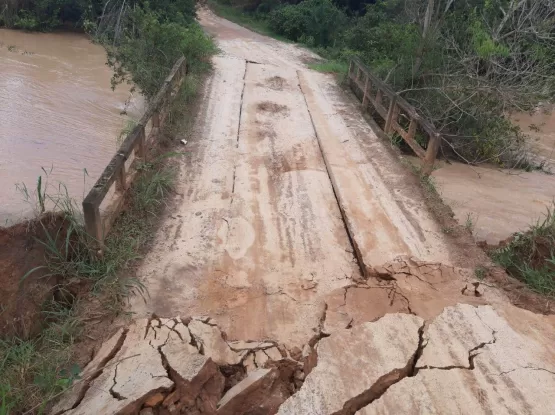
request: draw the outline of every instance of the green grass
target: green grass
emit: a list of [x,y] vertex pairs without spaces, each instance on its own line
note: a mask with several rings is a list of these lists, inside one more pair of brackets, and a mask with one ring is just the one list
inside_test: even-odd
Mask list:
[[48,303],[43,312],[50,321],[48,327],[35,338],[26,340],[15,337],[0,339],[0,372],[2,376],[0,383],[0,415],[7,415],[27,410],[33,413],[43,413],[47,403],[65,390],[77,378],[80,368],[71,364],[71,347],[79,333],[80,327],[79,321],[75,315],[75,308],[66,308],[54,303]]
[[509,244],[496,250],[492,254],[493,259],[500,265],[505,268],[510,275],[522,281],[533,290],[550,297],[555,297],[555,206],[548,210],[544,219],[540,220],[525,233],[516,233]]
[[346,74],[348,70],[349,65],[346,61],[328,60],[329,61],[308,64],[309,68],[317,71],[327,73],[342,74]]

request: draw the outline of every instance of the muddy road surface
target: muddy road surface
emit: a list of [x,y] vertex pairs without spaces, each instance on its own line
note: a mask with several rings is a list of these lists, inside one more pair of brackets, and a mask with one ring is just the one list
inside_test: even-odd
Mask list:
[[372,274],[374,268],[403,255],[426,261],[453,264],[452,254],[438,227],[411,186],[395,158],[375,135],[352,101],[348,99],[331,76],[308,70],[304,63],[318,58],[303,49],[260,36],[206,12],[200,12],[201,22],[207,30],[215,35],[222,53],[214,59],[214,72],[206,84],[197,123],[187,145],[189,159],[181,169],[178,192],[180,196],[140,271],[151,296],[145,302],[137,297],[132,310],[140,314],[176,315],[193,312],[214,316],[233,338],[259,339],[269,337],[298,346],[309,341],[320,323],[326,296]]
[[311,71],[306,64],[319,58],[302,48],[262,37],[201,9],[199,16],[203,27],[214,35],[222,52],[213,59],[214,68],[204,87],[193,131],[183,131],[188,156],[180,168],[175,200],[168,206],[160,228],[138,272],[150,295],[133,297],[130,307],[136,318],[102,345],[83,373],[82,380],[58,404],[53,413],[82,414],[105,413],[307,414],[504,413],[551,414],[555,405],[555,356],[551,347],[555,338],[554,318],[516,308],[500,288],[476,279],[474,268],[487,259],[473,244],[461,245],[459,240],[447,237],[429,211],[417,178],[404,166],[387,142],[377,137],[364,118],[355,99],[340,87],[332,76]]

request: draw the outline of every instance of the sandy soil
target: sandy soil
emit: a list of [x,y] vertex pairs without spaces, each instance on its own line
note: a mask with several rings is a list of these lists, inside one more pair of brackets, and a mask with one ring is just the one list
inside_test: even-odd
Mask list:
[[310,71],[304,62],[318,58],[307,50],[258,35],[201,9],[200,22],[215,37],[222,52],[213,59],[214,70],[204,88],[201,107],[192,134],[187,134],[188,161],[181,167],[178,195],[138,273],[149,291],[149,298],[134,297],[130,309],[139,316],[208,315],[216,320],[230,340],[260,340],[270,338],[292,347],[302,347],[326,330],[341,329],[358,322],[372,321],[390,312],[417,313],[426,318],[438,315],[445,306],[460,303],[480,304],[508,301],[497,290],[481,286],[479,294],[465,287],[474,281],[475,255],[448,240],[427,209],[425,198],[414,175],[398,161],[398,155],[374,133],[362,116],[356,100],[338,87],[333,76]]

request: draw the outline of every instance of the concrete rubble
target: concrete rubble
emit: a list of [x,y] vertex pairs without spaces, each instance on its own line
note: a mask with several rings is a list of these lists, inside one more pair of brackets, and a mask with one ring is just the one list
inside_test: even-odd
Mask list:
[[529,312],[512,307],[497,312],[493,307],[459,304],[445,308],[436,318],[426,320],[409,312],[387,314],[373,322],[365,322],[320,335],[301,349],[295,347],[290,350],[272,340],[252,341],[229,341],[213,320],[200,318],[141,319],[118,331],[105,342],[83,372],[82,378],[59,400],[51,414],[130,414],[153,415],[182,414],[279,414],[286,415],[357,414],[361,415],[382,414],[510,413],[553,414],[555,407],[555,353],[552,348],[555,332],[553,323]]

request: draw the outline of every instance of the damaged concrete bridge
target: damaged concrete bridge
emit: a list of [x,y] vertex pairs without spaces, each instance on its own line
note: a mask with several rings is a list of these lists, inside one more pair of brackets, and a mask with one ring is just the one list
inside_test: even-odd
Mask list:
[[371,128],[356,99],[346,94],[331,76],[311,71],[306,64],[318,58],[309,51],[252,33],[203,9],[199,14],[202,25],[217,38],[221,53],[213,59],[214,69],[206,84],[192,134],[186,136],[188,153],[180,170],[178,190],[139,272],[150,296],[134,298],[130,307],[136,318],[117,332],[99,348],[80,379],[53,409],[52,414],[315,414],[555,414],[555,326],[553,318],[517,308],[498,289],[475,279],[473,252],[448,239],[428,209],[416,179],[400,164],[397,154]]

